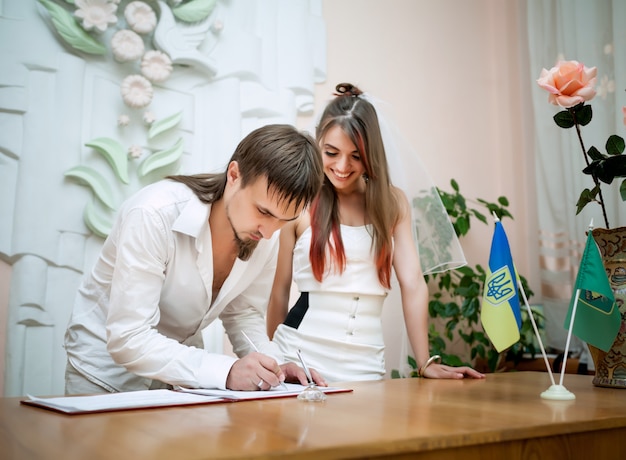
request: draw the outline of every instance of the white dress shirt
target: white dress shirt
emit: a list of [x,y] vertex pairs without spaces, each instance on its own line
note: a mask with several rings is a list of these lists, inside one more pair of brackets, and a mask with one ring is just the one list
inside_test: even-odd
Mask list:
[[203,349],[201,331],[216,318],[220,318],[238,356],[243,356],[252,350],[240,331],[244,330],[260,350],[281,362],[283,357],[267,337],[264,318],[276,264],[278,232],[269,240],[261,240],[250,259],[246,262],[236,259],[231,272],[211,306],[213,278],[211,232],[208,222],[211,206],[201,202],[186,185],[168,179],[145,187],[127,201],[121,208],[116,222],[91,273],[86,276],[78,291],[65,338],[65,346],[70,363],[86,377],[111,391],[130,391],[150,388],[153,380],[187,387],[224,388],[228,372],[236,359],[231,356],[209,353]]

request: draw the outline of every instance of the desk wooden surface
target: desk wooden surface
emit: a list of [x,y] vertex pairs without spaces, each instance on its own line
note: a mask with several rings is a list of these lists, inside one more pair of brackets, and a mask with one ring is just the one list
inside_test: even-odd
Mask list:
[[594,387],[589,376],[566,374],[563,385],[577,396],[574,401],[547,401],[539,395],[550,387],[549,374],[542,372],[513,372],[487,375],[485,380],[448,381],[421,379],[406,379],[340,384],[354,389],[353,393],[331,394],[324,403],[306,403],[293,398],[81,415],[66,415],[19,404],[20,398],[0,398],[0,458],[5,459],[123,460],[127,458],[159,460],[224,458],[233,459],[271,458],[308,459],[383,457],[428,459],[445,458],[516,460],[526,458],[568,459],[623,458],[626,450],[626,390]]

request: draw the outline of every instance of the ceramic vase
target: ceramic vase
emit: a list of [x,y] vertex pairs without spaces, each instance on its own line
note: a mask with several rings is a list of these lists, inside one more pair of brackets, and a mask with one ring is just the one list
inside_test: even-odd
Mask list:
[[592,235],[598,246],[602,256],[603,263],[605,268],[621,314],[621,326],[617,336],[610,350],[606,352],[590,345],[589,347],[595,367],[595,376],[592,383],[597,386],[626,389],[626,227],[619,227],[610,229],[597,228],[592,231]]

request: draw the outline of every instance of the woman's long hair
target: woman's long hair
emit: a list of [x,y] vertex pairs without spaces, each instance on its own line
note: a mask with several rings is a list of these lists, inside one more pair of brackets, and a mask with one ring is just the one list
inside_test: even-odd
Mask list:
[[[385,288],[390,288],[390,284],[393,246],[392,241],[393,230],[400,217],[399,203],[391,185],[386,157],[377,115],[372,104],[359,95],[363,93],[356,87],[346,82],[337,86],[337,97],[328,104],[317,127],[316,134],[317,142],[321,143],[329,129],[338,125],[351,140],[357,148],[365,169],[365,214],[370,220],[373,230],[373,246],[379,281]],[[310,250],[310,259],[314,276],[320,282],[325,272],[327,262],[341,273],[345,268],[345,253],[340,231],[338,203],[336,192],[329,179],[325,177],[322,189],[311,205],[311,216],[312,238]],[[331,260],[326,262],[327,247]]]

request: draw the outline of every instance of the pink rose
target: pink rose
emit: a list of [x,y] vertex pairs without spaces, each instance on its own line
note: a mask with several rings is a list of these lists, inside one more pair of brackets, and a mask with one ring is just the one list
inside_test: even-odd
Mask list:
[[559,61],[557,65],[550,70],[542,69],[540,77],[537,81],[538,85],[550,93],[548,100],[552,104],[560,106],[564,108],[569,108],[583,102],[591,100],[597,94],[593,87],[596,82],[597,67],[588,68],[576,61]]

